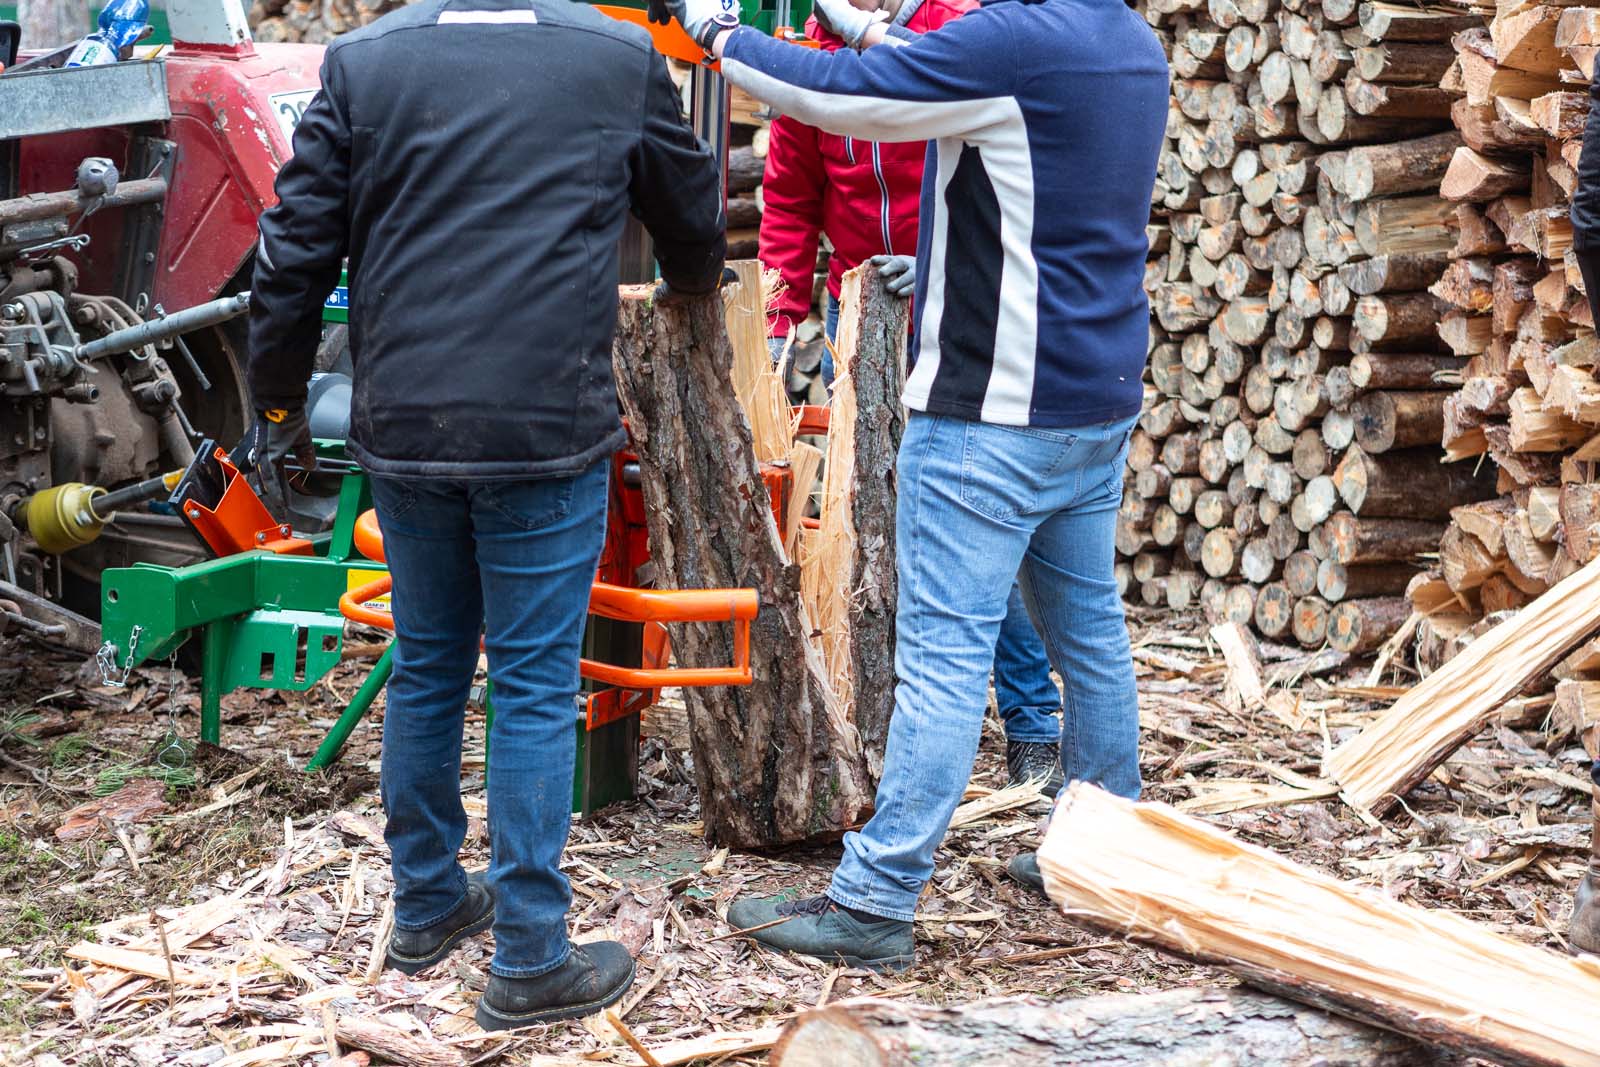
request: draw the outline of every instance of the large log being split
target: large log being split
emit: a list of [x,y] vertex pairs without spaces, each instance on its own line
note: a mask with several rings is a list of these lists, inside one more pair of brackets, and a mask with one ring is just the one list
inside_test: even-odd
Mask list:
[[1139,995],[1119,994],[1048,1003],[1025,997],[946,1007],[863,998],[804,1013],[788,1024],[770,1056],[773,1067],[959,1067],[978,1064],[1006,1064],[1012,1067],[1057,1067],[1062,1064],[1094,1064],[1098,1067],[1197,1067],[1202,1064],[1259,1067],[1443,1067],[1442,1057],[1405,1037],[1248,989],[1186,989]]
[[[750,424],[733,388],[735,353],[729,341],[721,299],[706,297],[665,304],[653,301],[649,287],[623,289],[613,359],[618,391],[640,461],[653,560],[660,585],[688,589],[754,587],[762,603],[750,639],[752,686],[684,689],[702,812],[709,840],[747,848],[796,841],[848,827],[871,802],[867,760],[845,705],[834,692],[801,595],[801,568],[787,556],[754,451]],[[674,650],[683,662],[707,665],[732,662],[731,626],[686,624],[670,627]]]
[[1526,945],[1458,915],[1414,907],[1338,881],[1159,804],[1134,804],[1078,782],[1058,802],[1039,860],[1049,895],[1071,918],[1234,971],[1254,986],[1418,1038],[1433,1045],[1516,1067],[1600,1067],[1600,1046],[1593,1041],[1590,1013],[1600,993],[1600,972],[1589,962]]

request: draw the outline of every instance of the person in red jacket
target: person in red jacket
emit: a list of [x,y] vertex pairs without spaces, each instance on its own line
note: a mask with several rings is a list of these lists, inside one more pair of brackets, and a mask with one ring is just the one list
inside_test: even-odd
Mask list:
[[[869,259],[878,263],[892,293],[909,299],[914,288],[920,193],[927,142],[879,143],[830,134],[785,115],[772,121],[763,185],[764,207],[759,237],[759,257],[766,267],[779,270],[784,284],[769,324],[770,343],[776,359],[790,335],[809,314],[820,233],[827,233],[833,248],[829,261],[824,329],[830,343],[836,334],[841,275]],[[1051,677],[1048,655],[1027,614],[1019,589],[1014,584],[995,650],[994,688],[1007,739],[1007,768],[1013,782],[1042,778],[1042,791],[1053,797],[1063,783],[1060,758],[1060,693]],[[909,34],[929,33],[979,6],[976,0],[849,0],[853,4]],[[806,35],[831,52],[847,45],[833,29],[813,14],[805,26]],[[831,386],[834,375],[832,356],[825,348],[821,366],[824,382]]]
[[[785,285],[768,326],[775,350],[808,317],[820,235],[826,232],[834,248],[829,260],[825,332],[833,338],[842,274],[874,256],[915,257],[921,184],[926,147],[925,141],[894,143],[868,142],[830,134],[783,115],[771,122],[763,185],[764,206],[759,235],[759,258],[769,268],[778,270]],[[857,8],[884,13],[889,24],[913,33],[928,33],[978,7],[976,0],[850,0]],[[806,23],[805,34],[830,52],[846,46],[844,40],[814,14]],[[831,384],[833,373],[831,354],[823,354],[824,380]]]

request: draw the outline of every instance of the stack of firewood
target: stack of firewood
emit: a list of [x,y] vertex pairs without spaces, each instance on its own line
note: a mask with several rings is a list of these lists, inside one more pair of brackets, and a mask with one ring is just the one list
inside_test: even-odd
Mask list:
[[1455,151],[1439,191],[1454,206],[1457,236],[1449,269],[1433,289],[1445,309],[1439,331],[1456,355],[1467,358],[1460,386],[1445,403],[1442,438],[1447,458],[1494,472],[1500,496],[1456,508],[1439,547],[1442,578],[1416,586],[1414,600],[1431,611],[1420,625],[1419,663],[1428,670],[1509,611],[1520,607],[1600,553],[1600,492],[1593,461],[1600,457],[1600,389],[1593,372],[1600,355],[1579,272],[1569,253],[1572,233],[1567,210],[1574,187],[1600,19],[1596,9],[1502,3],[1494,17],[1454,35],[1455,59],[1441,80],[1453,100],[1451,112],[1464,144]]
[[1317,0],[1151,0],[1146,16],[1166,39],[1173,70],[1167,145],[1160,162],[1146,282],[1153,309],[1148,402],[1130,447],[1130,469],[1118,533],[1119,579],[1129,597],[1182,610],[1198,602],[1210,617],[1254,625],[1264,636],[1356,652],[1375,649],[1409,617],[1405,588],[1418,569],[1418,554],[1436,551],[1451,508],[1493,493],[1493,477],[1438,464],[1444,404],[1464,362],[1440,338],[1433,286],[1450,263],[1453,206],[1438,197],[1439,185],[1461,141],[1450,120],[1451,99],[1437,84],[1454,59],[1451,36],[1480,22],[1478,16],[1397,4]]
[[249,18],[256,41],[264,42],[328,43],[341,34],[368,24],[389,11],[405,6],[406,0],[255,0],[249,10]]

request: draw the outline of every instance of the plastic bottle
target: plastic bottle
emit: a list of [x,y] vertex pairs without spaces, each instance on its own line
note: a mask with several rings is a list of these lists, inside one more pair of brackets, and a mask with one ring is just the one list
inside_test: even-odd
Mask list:
[[122,49],[135,43],[144,35],[148,20],[149,0],[110,0],[100,13],[97,30],[81,39],[65,63],[68,68],[116,63]]

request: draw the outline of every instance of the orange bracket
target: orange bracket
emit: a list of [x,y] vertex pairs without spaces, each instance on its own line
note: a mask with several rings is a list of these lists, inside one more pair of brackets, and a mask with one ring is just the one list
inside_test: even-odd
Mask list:
[[312,546],[308,540],[292,537],[289,524],[280,524],[266,508],[254,490],[222,449],[218,448],[213,455],[221,471],[224,489],[213,509],[193,499],[182,502],[184,513],[196,531],[219,557],[257,549],[283,554],[311,554]]
[[793,433],[797,436],[825,436],[829,433],[831,418],[831,410],[828,406],[812,405],[803,405],[796,408],[796,423]]
[[[665,25],[650,22],[646,11],[642,9],[602,4],[594,5],[595,10],[609,17],[640,26],[649,34],[655,50],[665,56],[698,65],[705,65],[714,70],[720,70],[720,63],[709,61],[704,51],[675,20]],[[820,43],[795,32],[791,27],[778,27],[773,32],[774,38],[803,47],[820,48]]]

